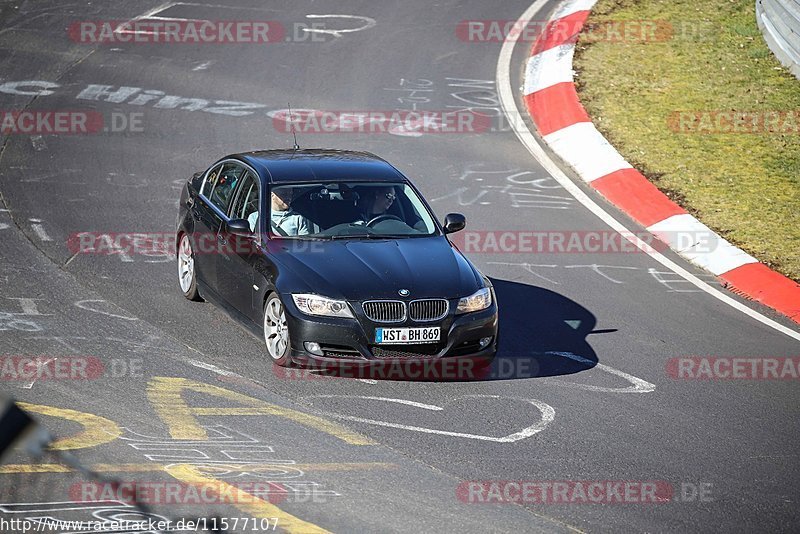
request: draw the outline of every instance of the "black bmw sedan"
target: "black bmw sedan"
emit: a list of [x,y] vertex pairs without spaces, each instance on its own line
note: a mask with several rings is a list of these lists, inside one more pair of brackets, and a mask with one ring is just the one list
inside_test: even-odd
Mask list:
[[461,214],[449,214],[441,226],[411,181],[385,160],[369,153],[327,150],[271,150],[230,155],[189,179],[181,195],[177,225],[177,256],[180,287],[189,300],[211,300],[264,340],[271,361],[282,366],[345,362],[366,365],[377,361],[467,359],[488,364],[497,352],[498,310],[492,285],[448,239],[447,234],[464,229],[465,221]]

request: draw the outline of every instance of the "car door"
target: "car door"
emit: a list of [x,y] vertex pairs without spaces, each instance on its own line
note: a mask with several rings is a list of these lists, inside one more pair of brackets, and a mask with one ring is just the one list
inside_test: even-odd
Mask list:
[[197,210],[195,239],[196,245],[196,254],[199,276],[213,292],[219,294],[218,279],[219,266],[225,254],[226,241],[221,232],[228,218],[227,213],[234,196],[237,185],[244,172],[244,168],[241,164],[229,161],[221,164],[210,172],[199,197],[200,202],[194,202]]
[[203,183],[196,201],[191,206],[191,215],[194,221],[194,227],[192,236],[195,255],[195,271],[199,281],[213,288],[215,281],[216,261],[213,257],[213,251],[216,247],[216,228],[218,224],[219,216],[210,202],[209,197],[221,174],[223,164],[220,163],[210,169]]
[[218,263],[217,282],[222,297],[233,307],[249,318],[257,321],[261,319],[253,309],[252,299],[253,289],[253,257],[258,254],[258,243],[260,231],[260,207],[261,203],[260,180],[251,170],[246,170],[235,193],[235,197],[227,214],[229,219],[247,219],[254,233],[252,237],[239,236],[228,233],[224,227],[219,232],[227,246],[226,253],[221,255]]

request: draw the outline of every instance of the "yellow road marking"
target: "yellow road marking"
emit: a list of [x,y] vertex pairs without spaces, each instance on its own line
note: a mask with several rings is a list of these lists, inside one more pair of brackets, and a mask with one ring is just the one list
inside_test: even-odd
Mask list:
[[87,448],[103,444],[117,439],[121,434],[121,430],[116,423],[108,419],[95,415],[73,410],[23,402],[17,402],[18,406],[24,410],[42,415],[57,417],[75,422],[82,426],[83,430],[72,436],[59,439],[52,444],[50,448],[57,450],[67,450]]
[[71,472],[74,470],[62,464],[10,464],[6,465],[0,465],[0,474],[27,473],[64,473]]
[[221,497],[221,502],[229,502],[238,509],[257,518],[277,518],[277,523],[281,530],[291,533],[314,534],[326,534],[328,531],[312,523],[307,522],[285,512],[266,500],[259,498],[223,481],[208,477],[199,472],[195,466],[184,464],[175,464],[167,466],[167,472],[176,479],[187,484],[198,485],[205,488]]
[[[374,441],[349,430],[338,424],[316,416],[271,404],[261,400],[217,386],[181,378],[155,377],[148,382],[147,396],[154,409],[163,422],[168,425],[170,434],[173,439],[189,439],[204,440],[209,439],[205,430],[198,422],[195,416],[245,416],[270,415],[282,417],[333,436],[351,445],[375,445]],[[190,407],[183,398],[183,391],[192,391],[235,402],[244,406],[236,407]]]
[[[397,464],[374,462],[367,463],[315,463],[293,464],[268,464],[264,463],[242,464],[207,464],[207,465],[224,467],[228,471],[236,471],[245,472],[249,470],[268,469],[279,467],[293,468],[302,471],[327,472],[354,471],[381,469],[395,469]],[[149,463],[133,464],[95,464],[88,467],[93,471],[99,473],[144,472],[160,472],[168,470],[166,464]],[[66,473],[73,472],[73,468],[60,464],[10,464],[4,465],[0,464],[0,474],[25,473]]]
[[[207,432],[198,423],[196,416],[223,416],[266,415],[278,416],[326,433],[353,445],[372,445],[374,442],[337,424],[319,417],[276,405],[216,386],[179,378],[154,377],[148,384],[147,396],[157,414],[168,426],[172,439],[187,439],[208,440]],[[242,511],[256,518],[278,518],[281,529],[291,533],[314,534],[328,534],[327,530],[289,514],[270,502],[201,472],[206,466],[200,461],[199,465],[185,464],[95,464],[91,469],[97,472],[166,472],[180,482],[203,486]],[[85,448],[113,441],[122,434],[117,424],[103,417],[72,410],[21,402],[19,406],[25,410],[43,415],[63,418],[80,424],[83,428],[78,434],[55,441],[51,448],[61,450]],[[378,468],[393,468],[393,464],[372,463],[286,464],[257,463],[232,465],[209,463],[208,467],[214,466],[231,471],[247,471],[261,469],[289,468],[306,471],[353,471]],[[0,465],[0,474],[19,473],[63,473],[74,472],[69,467],[58,464]],[[192,391],[232,401],[244,406],[234,407],[190,407],[183,398],[183,391]]]

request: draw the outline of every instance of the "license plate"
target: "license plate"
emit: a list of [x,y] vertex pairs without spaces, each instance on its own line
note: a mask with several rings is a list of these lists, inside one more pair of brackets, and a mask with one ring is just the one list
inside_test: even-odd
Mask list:
[[426,327],[422,328],[377,328],[375,335],[375,342],[379,344],[408,344],[429,343],[438,342],[440,339],[440,327]]

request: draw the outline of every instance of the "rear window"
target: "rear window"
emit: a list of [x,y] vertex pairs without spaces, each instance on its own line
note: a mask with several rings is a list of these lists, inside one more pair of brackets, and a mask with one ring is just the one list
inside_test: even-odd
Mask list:
[[218,172],[212,172],[207,181],[204,190],[205,195],[222,213],[227,213],[229,204],[232,200],[233,193],[239,180],[242,176],[244,172],[244,168],[240,165],[232,163],[225,163]]

